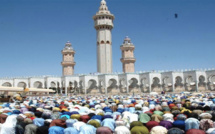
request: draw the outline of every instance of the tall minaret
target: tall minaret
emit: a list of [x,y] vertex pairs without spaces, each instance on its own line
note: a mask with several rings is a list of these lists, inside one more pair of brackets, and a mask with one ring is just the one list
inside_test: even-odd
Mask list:
[[122,51],[122,56],[121,61],[123,65],[123,72],[126,73],[133,72],[135,71],[135,67],[134,64],[136,60],[134,56],[134,52],[135,46],[131,42],[130,38],[126,36],[123,43],[120,47],[120,48]]
[[65,45],[64,49],[61,51],[63,56],[63,61],[61,62],[62,68],[62,72],[63,76],[72,75],[74,74],[74,67],[76,63],[74,61],[74,56],[75,52],[72,47],[70,42],[68,41]]
[[99,10],[93,18],[95,23],[95,26],[94,26],[97,32],[97,72],[102,73],[111,73],[112,71],[112,38],[111,31],[113,27],[113,25],[114,15],[110,13],[106,4],[106,0],[102,0],[101,3]]

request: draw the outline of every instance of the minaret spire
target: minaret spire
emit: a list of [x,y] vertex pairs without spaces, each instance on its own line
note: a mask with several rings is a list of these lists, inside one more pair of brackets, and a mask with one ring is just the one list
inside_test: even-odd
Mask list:
[[127,36],[126,36],[123,42],[123,43],[120,48],[122,52],[122,56],[121,61],[123,65],[123,72],[126,73],[131,73],[135,71],[135,67],[134,64],[136,60],[134,56],[134,51],[135,47],[131,41],[131,39]]
[[75,51],[73,49],[71,44],[70,41],[67,41],[63,50],[62,49],[63,61],[61,62],[62,68],[63,77],[64,76],[73,75],[74,73],[74,67],[76,63],[75,64],[74,59]]
[[98,11],[95,16],[93,16],[94,21],[95,25],[94,26],[97,32],[97,72],[102,73],[112,73],[112,36],[111,31],[113,27],[113,25],[114,15],[110,13],[106,4],[106,2],[105,0],[101,0],[101,3]]

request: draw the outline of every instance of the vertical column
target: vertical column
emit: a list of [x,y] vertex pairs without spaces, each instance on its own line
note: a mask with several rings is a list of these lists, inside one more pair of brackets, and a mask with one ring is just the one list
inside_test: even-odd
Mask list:
[[60,89],[60,94],[62,94],[62,92],[63,88]]
[[207,81],[205,86],[206,90],[209,90],[208,86],[208,82]]
[[67,97],[68,93],[68,90],[66,85],[65,90],[65,94]]
[[151,77],[149,75],[149,94],[151,91]]
[[87,93],[87,88],[84,87],[84,94],[86,97]]
[[176,91],[175,90],[175,85],[176,84],[172,83],[172,92]]
[[107,87],[105,85],[105,94],[107,97]]
[[172,92],[176,91],[175,90],[175,80],[173,75],[172,77]]
[[151,92],[151,82],[149,85],[149,92]]
[[200,91],[198,89],[198,80],[196,80],[196,92]]

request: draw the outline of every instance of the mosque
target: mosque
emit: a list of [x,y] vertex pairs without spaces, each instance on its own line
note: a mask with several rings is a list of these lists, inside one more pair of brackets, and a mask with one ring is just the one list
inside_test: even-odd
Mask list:
[[113,22],[115,16],[109,11],[105,0],[102,0],[100,5],[99,10],[93,17],[94,23],[94,27],[97,33],[97,43],[96,41],[97,49],[97,70],[98,74],[78,75],[74,75],[74,67],[76,63],[74,60],[75,52],[70,42],[66,43],[64,48],[61,52],[63,57],[61,62],[62,68],[62,76],[60,77],[47,76],[39,77],[13,78],[0,78],[0,86],[15,87],[41,88],[52,89],[59,93],[67,95],[75,94],[78,95],[87,95],[104,94],[108,95],[117,94],[138,94],[140,95],[144,93],[165,91],[168,92],[181,92],[185,91],[194,92],[209,92],[215,90],[215,69],[201,70],[170,71],[164,72],[155,71],[149,72],[143,72],[135,73],[135,62],[134,51],[135,47],[130,38],[126,36],[120,48],[123,57],[119,60],[122,62],[122,67],[123,73],[112,73],[112,36],[111,31],[114,27]]

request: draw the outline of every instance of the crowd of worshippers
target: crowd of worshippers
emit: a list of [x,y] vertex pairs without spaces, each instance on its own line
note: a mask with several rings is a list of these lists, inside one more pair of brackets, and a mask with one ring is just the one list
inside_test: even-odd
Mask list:
[[195,95],[177,94],[154,95],[132,96],[128,96],[118,95],[105,97],[107,96],[65,97],[61,97],[57,96],[53,97],[27,97],[23,103],[13,102],[15,103],[3,103],[0,107],[0,134],[207,134],[215,134],[215,129],[214,125],[215,117],[215,97],[212,93],[206,94],[207,93]]

